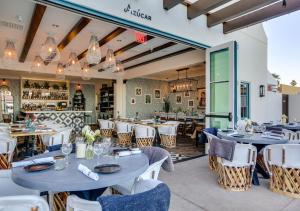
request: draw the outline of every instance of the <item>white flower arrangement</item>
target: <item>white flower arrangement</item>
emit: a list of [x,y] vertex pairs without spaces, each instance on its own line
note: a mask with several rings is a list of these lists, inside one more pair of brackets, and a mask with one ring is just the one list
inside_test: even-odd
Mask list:
[[85,139],[88,144],[93,144],[93,143],[96,139],[97,137],[101,137],[100,132],[100,130],[96,130],[95,132],[91,130],[90,126],[86,125],[82,130],[82,135]]

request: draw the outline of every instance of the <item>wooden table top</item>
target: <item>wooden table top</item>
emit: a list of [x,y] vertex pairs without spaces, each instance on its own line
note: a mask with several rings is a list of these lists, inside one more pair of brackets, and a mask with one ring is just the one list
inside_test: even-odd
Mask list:
[[55,135],[57,132],[54,130],[50,131],[39,131],[35,132],[37,131],[28,132],[24,131],[18,132],[12,132],[9,134],[13,137],[21,137],[30,136],[45,135]]

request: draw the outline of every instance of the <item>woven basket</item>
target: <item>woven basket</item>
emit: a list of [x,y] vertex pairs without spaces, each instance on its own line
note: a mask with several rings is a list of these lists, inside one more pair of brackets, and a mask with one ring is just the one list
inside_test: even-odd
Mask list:
[[161,145],[167,148],[175,148],[176,146],[176,135],[165,135],[161,134],[160,136],[161,140]]

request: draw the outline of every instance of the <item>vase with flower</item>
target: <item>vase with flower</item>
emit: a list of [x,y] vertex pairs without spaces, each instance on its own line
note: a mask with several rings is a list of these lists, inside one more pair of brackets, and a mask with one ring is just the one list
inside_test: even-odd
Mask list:
[[85,155],[86,159],[90,160],[93,159],[94,155],[94,151],[93,146],[94,141],[100,138],[100,130],[96,130],[95,132],[89,127],[91,126],[86,125],[82,130],[82,135],[84,138],[87,144],[87,149],[86,147]]

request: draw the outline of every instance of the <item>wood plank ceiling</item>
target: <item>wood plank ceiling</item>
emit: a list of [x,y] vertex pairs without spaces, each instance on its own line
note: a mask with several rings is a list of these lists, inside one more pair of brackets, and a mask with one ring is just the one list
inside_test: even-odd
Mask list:
[[[300,9],[300,0],[242,0],[238,1],[226,0],[199,0],[191,4],[185,1],[173,0],[163,0],[163,9],[169,10],[181,3],[187,6],[187,19],[193,19],[202,15],[207,15],[207,25],[209,28],[215,26],[219,24],[223,24],[223,29],[224,35],[228,33],[263,22],[270,19],[293,12]],[[231,5],[230,2],[234,2]]]

